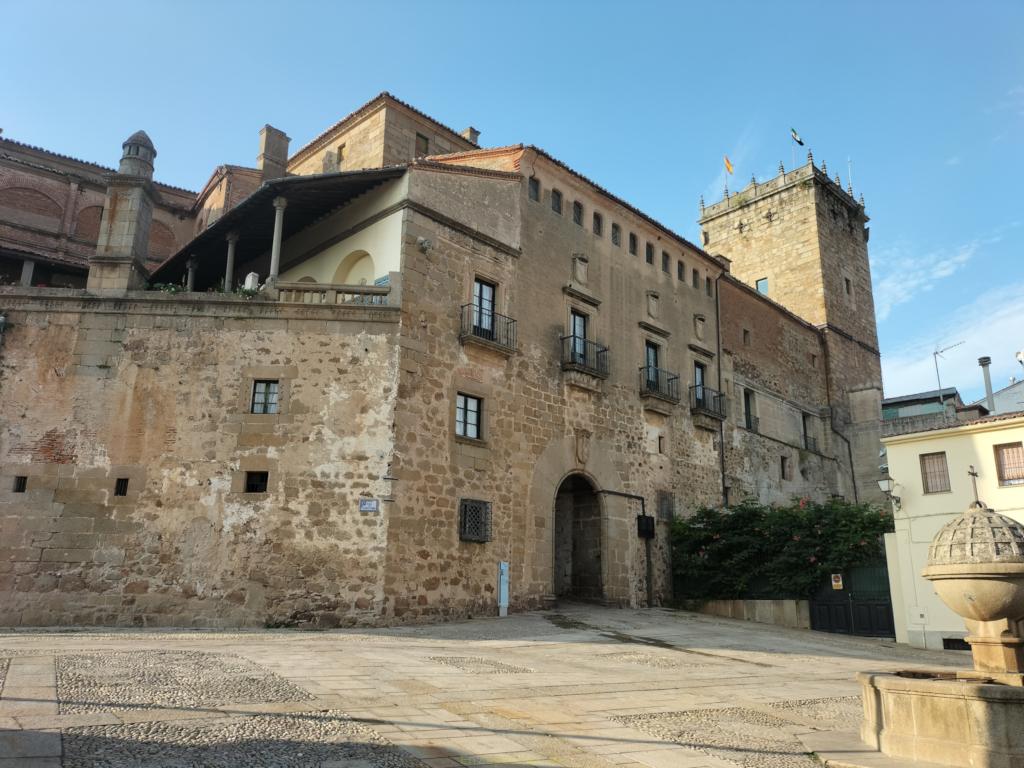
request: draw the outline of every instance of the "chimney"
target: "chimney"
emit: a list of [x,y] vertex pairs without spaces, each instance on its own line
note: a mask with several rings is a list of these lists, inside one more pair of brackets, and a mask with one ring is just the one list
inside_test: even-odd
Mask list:
[[995,413],[995,404],[991,381],[989,366],[992,360],[987,356],[983,356],[978,359],[978,363],[983,371],[986,395],[986,406],[990,414]]
[[260,152],[257,158],[257,168],[262,171],[262,181],[267,181],[285,176],[288,156],[288,150],[290,139],[284,132],[267,124],[260,131]]
[[473,144],[479,144],[480,131],[471,126],[469,126],[459,134]]

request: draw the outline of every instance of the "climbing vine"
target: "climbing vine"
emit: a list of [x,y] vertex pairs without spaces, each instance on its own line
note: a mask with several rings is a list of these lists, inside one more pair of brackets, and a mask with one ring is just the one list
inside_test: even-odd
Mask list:
[[688,518],[674,520],[672,527],[673,566],[676,598],[680,600],[741,598],[758,599],[807,598],[817,590],[827,576],[855,566],[878,562],[884,558],[883,534],[893,530],[892,517],[888,510],[865,504],[854,504],[839,500],[817,503],[797,498],[787,506],[767,506],[748,501],[730,508],[703,508]]

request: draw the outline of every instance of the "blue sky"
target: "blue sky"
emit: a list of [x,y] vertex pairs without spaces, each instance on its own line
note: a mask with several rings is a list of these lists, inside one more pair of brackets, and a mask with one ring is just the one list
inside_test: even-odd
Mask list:
[[796,127],[816,156],[846,177],[849,157],[856,194],[864,193],[871,222],[870,247],[887,395],[935,387],[932,350],[964,340],[941,361],[943,381],[976,398],[982,384],[975,358],[990,354],[997,387],[1024,373],[1013,354],[1024,347],[1024,44],[1024,2],[733,2],[721,4],[670,2],[361,2],[56,2],[0,0],[5,30],[5,65],[0,75],[0,125],[7,137],[114,166],[124,137],[143,127],[158,146],[157,178],[197,190],[218,163],[254,164],[259,127],[269,122],[289,132],[294,149],[381,90],[388,90],[457,130],[471,124],[482,130],[482,144],[535,143],[696,242],[699,195],[715,200],[721,193],[722,155],[728,153],[736,168],[735,185],[773,176],[780,160],[791,165],[790,127]]

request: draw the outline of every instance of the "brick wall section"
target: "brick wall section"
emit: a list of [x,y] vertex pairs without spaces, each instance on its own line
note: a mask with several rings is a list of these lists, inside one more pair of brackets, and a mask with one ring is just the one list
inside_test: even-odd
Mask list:
[[[387,498],[397,356],[395,311],[293,307],[135,293],[116,301],[52,291],[29,297],[5,290],[9,326],[4,337],[0,373],[5,438],[0,454],[0,625],[98,624],[204,626],[369,623],[382,611],[387,512],[360,514],[360,497]],[[282,380],[282,412],[278,415],[248,415],[253,378]],[[270,472],[268,494],[243,494],[245,470]],[[16,475],[28,475],[26,494],[11,492]],[[128,496],[113,496],[117,478],[129,478]]]

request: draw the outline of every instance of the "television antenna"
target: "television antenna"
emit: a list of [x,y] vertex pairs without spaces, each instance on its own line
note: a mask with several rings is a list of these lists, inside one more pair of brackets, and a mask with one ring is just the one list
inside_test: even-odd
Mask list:
[[933,357],[935,366],[940,402],[942,409],[944,420],[946,417],[946,412],[939,370],[938,359],[946,352],[965,343],[965,341],[961,341],[939,349],[937,348],[933,353]]

